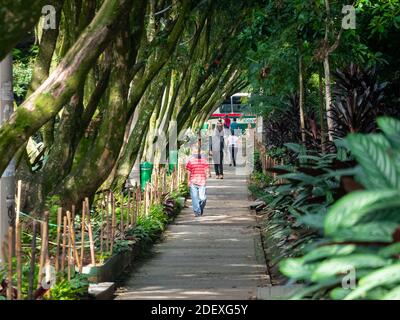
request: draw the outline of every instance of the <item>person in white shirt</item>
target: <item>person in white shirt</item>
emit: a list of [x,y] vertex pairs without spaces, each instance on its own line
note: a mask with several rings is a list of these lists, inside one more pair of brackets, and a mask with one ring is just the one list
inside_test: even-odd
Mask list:
[[235,166],[236,168],[236,160],[238,149],[238,141],[239,139],[237,135],[235,135],[235,130],[233,130],[232,129],[231,134],[228,138],[228,147],[231,159],[231,163],[230,165],[231,167],[233,163],[234,168]]

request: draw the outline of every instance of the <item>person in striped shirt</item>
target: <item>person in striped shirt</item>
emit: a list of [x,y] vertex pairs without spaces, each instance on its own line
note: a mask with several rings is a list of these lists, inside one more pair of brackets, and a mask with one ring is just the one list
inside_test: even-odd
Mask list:
[[206,183],[207,177],[209,173],[209,165],[206,156],[201,154],[201,140],[199,139],[197,143],[192,146],[192,154],[186,164],[186,169],[189,173],[189,184],[190,192],[192,200],[192,206],[195,216],[198,217],[203,215],[204,210],[206,203]]

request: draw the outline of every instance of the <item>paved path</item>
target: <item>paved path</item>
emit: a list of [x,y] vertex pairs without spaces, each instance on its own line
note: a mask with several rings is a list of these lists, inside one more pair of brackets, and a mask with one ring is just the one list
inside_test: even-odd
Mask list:
[[195,218],[190,208],[185,209],[176,220],[167,230],[165,240],[154,247],[154,256],[146,260],[132,271],[132,276],[126,281],[125,286],[118,289],[117,294],[117,299],[256,299],[258,287],[267,285],[265,261],[261,249],[258,229],[254,228],[256,223],[255,216],[248,210],[249,202],[245,177],[233,175],[233,170],[227,170],[224,180],[209,179],[207,192],[208,200],[204,216],[199,218]]

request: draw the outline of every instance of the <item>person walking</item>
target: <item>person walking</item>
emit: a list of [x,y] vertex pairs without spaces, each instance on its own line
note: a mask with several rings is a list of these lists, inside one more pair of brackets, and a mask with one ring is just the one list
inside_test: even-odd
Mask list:
[[212,156],[216,177],[218,179],[223,179],[223,170],[224,150],[225,146],[224,133],[224,128],[222,122],[218,122],[213,134],[210,138],[210,153]]
[[[213,162],[211,152],[208,152],[208,165],[209,163],[208,177],[210,178],[212,177],[211,172],[211,167]],[[213,131],[212,126],[213,125],[209,124],[207,134],[207,135],[209,142],[211,138],[213,135]]]
[[227,129],[229,129],[231,124],[231,121],[228,115],[226,114],[224,118],[224,127]]
[[201,140],[199,139],[197,144],[192,145],[192,154],[188,161],[186,165],[186,169],[189,173],[189,183],[190,193],[192,201],[192,206],[195,216],[198,217],[203,215],[206,204],[206,184],[207,174],[209,170],[209,166],[207,161],[206,156],[201,154]]
[[239,128],[239,124],[237,122],[237,118],[233,118],[233,122],[230,125],[230,129],[232,133],[233,130],[236,134],[237,135],[238,135],[237,131]]
[[233,164],[234,167],[236,167],[236,160],[238,149],[238,140],[239,140],[238,136],[235,135],[235,130],[233,130],[232,129],[231,134],[228,138],[228,147],[231,159],[230,167]]

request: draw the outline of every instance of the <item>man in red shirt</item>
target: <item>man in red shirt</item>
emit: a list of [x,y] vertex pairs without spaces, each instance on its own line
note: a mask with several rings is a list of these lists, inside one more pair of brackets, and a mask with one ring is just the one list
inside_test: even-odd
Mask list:
[[205,156],[201,154],[201,141],[199,140],[198,144],[195,144],[192,148],[192,155],[189,159],[186,165],[186,168],[189,172],[189,182],[190,192],[192,200],[192,206],[194,213],[196,217],[203,215],[204,210],[206,203],[206,181],[209,169],[209,165],[207,160]]
[[229,129],[231,124],[231,121],[228,115],[226,114],[224,118],[224,127],[227,129]]

